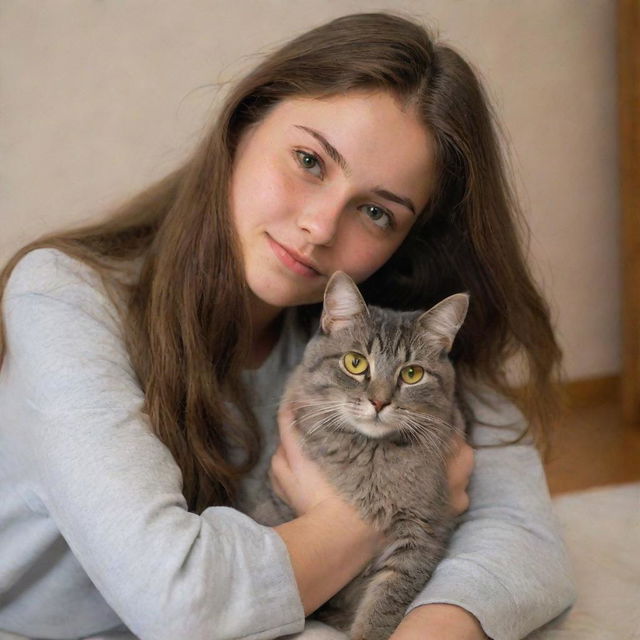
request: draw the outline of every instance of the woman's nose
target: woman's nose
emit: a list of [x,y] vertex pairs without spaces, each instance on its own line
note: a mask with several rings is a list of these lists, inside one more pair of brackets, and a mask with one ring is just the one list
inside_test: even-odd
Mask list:
[[335,239],[344,205],[341,203],[331,203],[328,199],[307,203],[298,217],[297,224],[307,235],[308,242],[318,245],[331,246]]

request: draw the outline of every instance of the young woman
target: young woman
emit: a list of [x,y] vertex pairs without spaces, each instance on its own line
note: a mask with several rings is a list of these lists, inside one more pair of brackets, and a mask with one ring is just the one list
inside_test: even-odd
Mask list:
[[[250,493],[270,463],[276,444],[275,409],[285,378],[301,354],[329,275],[341,269],[358,281],[369,303],[398,308],[426,308],[454,291],[470,291],[472,308],[452,351],[473,416],[472,437],[479,447],[468,493],[471,502],[445,558],[394,634],[394,638],[519,638],[563,611],[574,598],[565,551],[554,527],[544,475],[533,443],[553,410],[552,372],[559,358],[546,307],[527,270],[518,242],[515,204],[508,187],[486,99],[470,67],[451,48],[433,43],[422,27],[384,13],[345,16],[297,38],[269,57],[231,91],[214,126],[188,162],[98,225],[41,239],[19,251],[3,271],[3,325],[0,399],[0,629],[37,638],[82,638],[126,625],[139,638],[272,638],[301,631],[308,615],[360,571],[383,541],[329,486],[313,463],[303,457],[285,411],[279,418],[282,443],[270,464],[274,484],[299,517],[274,529],[261,526],[233,508],[240,494]],[[460,513],[467,507],[468,446],[462,445],[449,466],[452,506]],[[528,380],[516,410],[503,376],[507,359],[516,354],[527,364]]]

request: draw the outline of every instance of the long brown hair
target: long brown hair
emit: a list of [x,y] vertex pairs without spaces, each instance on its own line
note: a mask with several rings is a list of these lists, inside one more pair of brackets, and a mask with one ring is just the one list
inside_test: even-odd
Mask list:
[[[517,204],[509,186],[488,101],[471,67],[451,47],[434,43],[424,28],[403,18],[381,13],[344,16],[300,36],[273,53],[232,88],[210,132],[183,166],[127,203],[102,223],[45,237],[22,248],[9,262],[0,276],[0,293],[18,259],[37,247],[54,247],[96,268],[115,300],[123,300],[123,332],[135,371],[145,394],[145,408],[154,432],[170,449],[183,474],[183,487],[190,509],[199,511],[211,504],[231,504],[239,478],[255,463],[260,447],[259,430],[245,398],[240,379],[241,366],[251,340],[251,328],[236,320],[248,316],[248,293],[228,204],[228,188],[236,145],[247,126],[260,121],[274,104],[293,96],[325,96],[359,89],[388,91],[417,110],[436,143],[438,187],[405,242],[390,261],[362,285],[369,302],[395,308],[424,308],[452,292],[467,290],[473,305],[451,355],[467,378],[483,380],[512,396],[504,371],[509,357],[520,354],[527,366],[526,392],[516,398],[530,420],[534,434],[542,435],[556,402],[551,376],[561,357],[551,329],[548,309],[533,282],[522,253]],[[140,280],[126,289],[117,278],[118,261],[143,260]],[[230,447],[240,447],[245,453],[244,460],[230,462]],[[3,329],[0,333],[0,363],[7,350]],[[238,409],[230,412],[228,400]]]

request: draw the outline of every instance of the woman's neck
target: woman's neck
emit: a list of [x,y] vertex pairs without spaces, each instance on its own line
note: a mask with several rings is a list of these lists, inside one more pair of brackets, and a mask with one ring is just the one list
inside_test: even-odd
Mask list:
[[278,307],[274,307],[265,303],[252,295],[250,311],[251,316],[252,336],[252,342],[249,355],[246,364],[246,368],[251,369],[256,369],[265,361],[277,343],[279,338],[282,326],[282,309]]

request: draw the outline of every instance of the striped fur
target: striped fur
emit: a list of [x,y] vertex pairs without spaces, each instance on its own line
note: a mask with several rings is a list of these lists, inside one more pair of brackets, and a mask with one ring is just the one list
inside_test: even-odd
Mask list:
[[[446,461],[454,433],[464,431],[464,422],[456,403],[455,371],[447,355],[467,311],[468,297],[462,293],[449,297],[427,312],[398,312],[366,306],[356,287],[346,274],[335,273],[327,287],[320,329],[308,345],[302,361],[287,384],[284,401],[293,403],[297,427],[302,434],[305,452],[320,465],[340,493],[359,510],[362,517],[384,532],[389,543],[383,553],[317,613],[318,617],[358,639],[379,640],[389,637],[400,621],[408,605],[425,584],[443,554],[455,521],[448,504]],[[370,367],[363,375],[350,374],[341,359],[346,352],[355,352],[367,358]],[[424,370],[424,378],[417,384],[402,383],[399,373],[407,365],[420,365]],[[286,513],[286,505],[277,505],[280,513]]]

